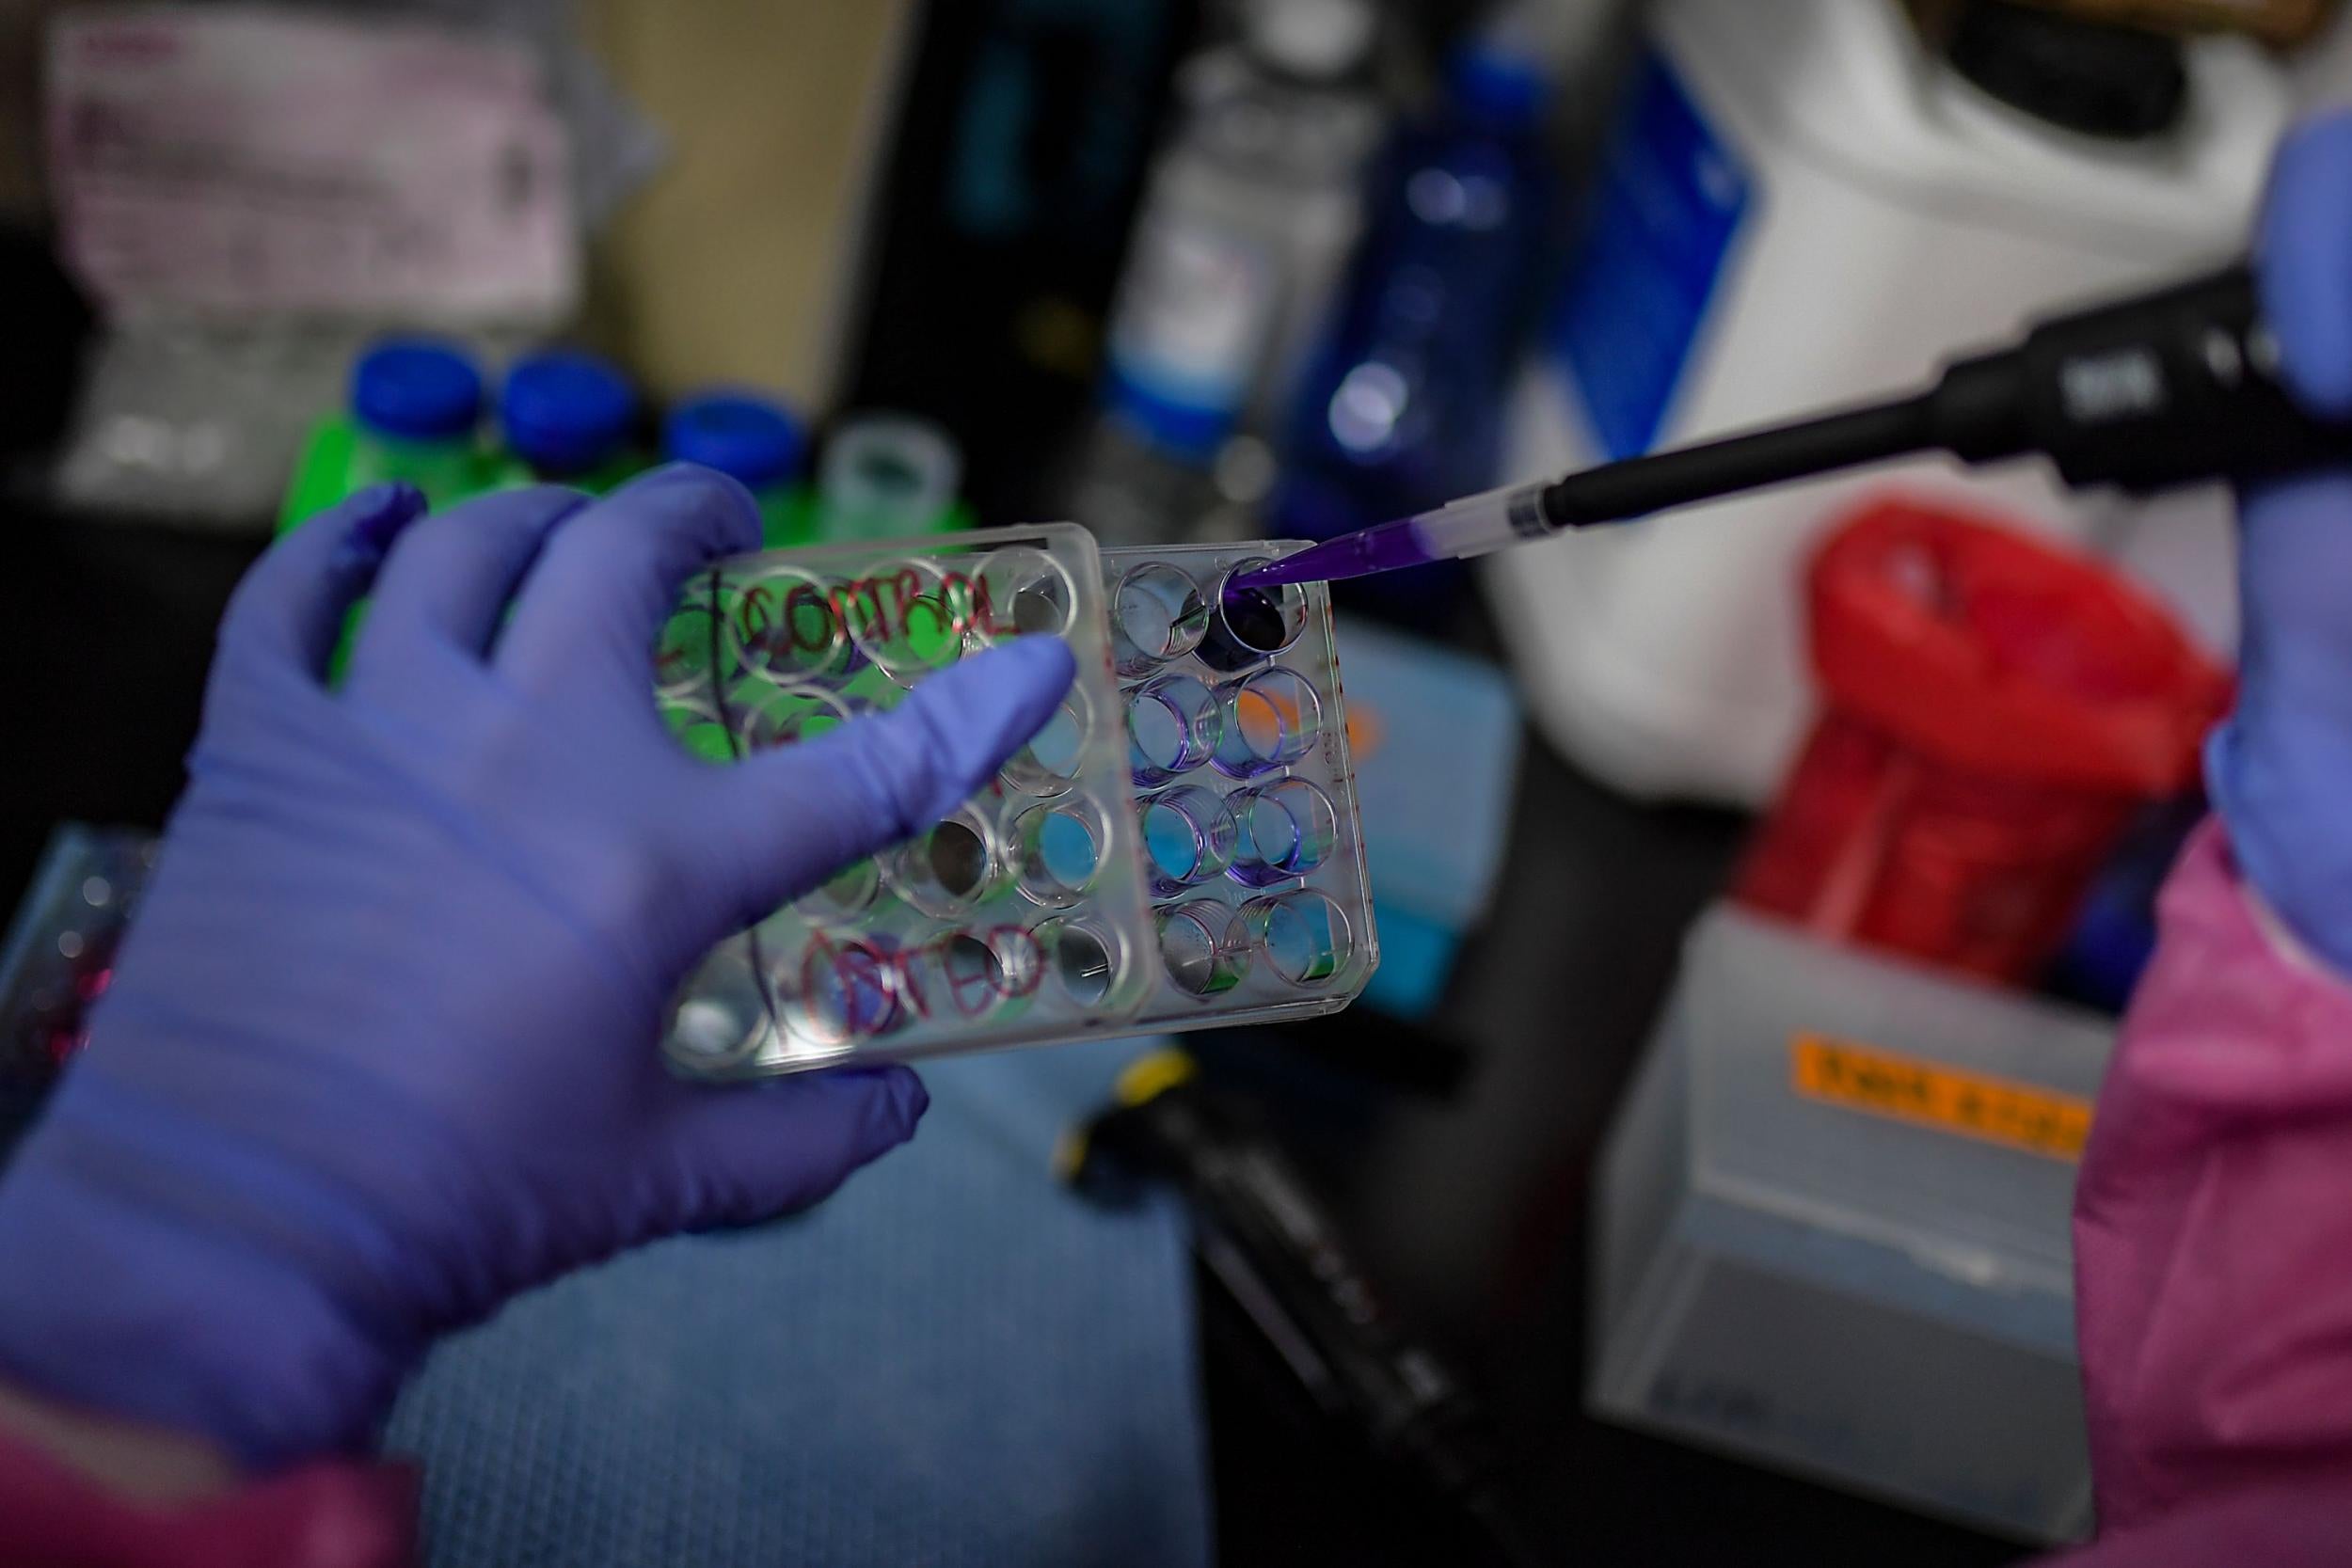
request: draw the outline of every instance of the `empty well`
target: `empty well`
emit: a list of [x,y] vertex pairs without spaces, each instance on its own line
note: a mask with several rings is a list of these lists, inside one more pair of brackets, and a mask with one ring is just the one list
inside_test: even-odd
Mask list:
[[1231,866],[1238,843],[1238,828],[1232,812],[1217,791],[1188,784],[1170,789],[1143,800],[1138,812],[1149,881],[1153,897],[1168,897],[1223,874]]
[[1043,955],[1033,934],[1021,926],[1003,926],[985,929],[970,927],[946,932],[927,942],[906,984],[911,1004],[922,1017],[960,1022],[1004,1022],[1034,996],[1042,981]]
[[1162,966],[1171,985],[1189,995],[1203,998],[1218,995],[1236,988],[1249,972],[1253,951],[1248,925],[1240,912],[1214,897],[1197,897],[1159,910],[1154,918]]
[[1019,866],[1019,884],[1024,895],[1045,908],[1065,908],[1080,900],[1097,880],[1111,847],[1108,822],[1099,804],[1080,796],[1032,807],[1015,819],[1011,833]]
[[872,911],[881,894],[882,879],[878,863],[870,857],[842,870],[793,903],[794,910],[818,926],[835,927],[860,922]]
[[1307,876],[1327,863],[1338,840],[1338,812],[1329,796],[1318,785],[1302,778],[1288,778],[1236,792],[1227,799],[1238,829],[1238,840],[1230,875],[1248,885],[1263,887],[1278,881]]
[[729,763],[737,759],[739,745],[719,719],[707,692],[682,696],[660,698],[659,714],[663,724],[688,752],[708,762]]
[[1250,778],[1295,765],[1310,754],[1322,732],[1322,704],[1312,684],[1293,671],[1278,667],[1253,673],[1225,692],[1226,711],[1215,761],[1218,770],[1236,778]]
[[696,973],[676,1006],[666,1043],[671,1056],[687,1069],[709,1069],[728,1066],[749,1057],[765,1039],[770,1026],[770,1006],[743,940],[739,938],[714,952]]
[[1024,635],[1068,635],[1075,626],[1077,597],[1072,578],[1062,564],[1041,550],[1026,546],[1012,546],[988,554],[969,568],[965,620],[976,645]]
[[742,695],[725,713],[745,754],[820,739],[851,720],[851,705],[831,693],[812,687],[772,689]]
[[961,919],[1000,890],[1007,875],[1004,847],[982,814],[967,803],[931,829],[891,852],[885,862],[885,879],[894,891],[921,911],[941,919]]
[[1241,911],[1258,952],[1271,971],[1292,985],[1305,988],[1325,985],[1345,969],[1354,952],[1354,933],[1345,914],[1332,899],[1318,891],[1303,890],[1253,899]]
[[1067,916],[1046,921],[1034,930],[1047,975],[1055,990],[1073,1004],[1088,1008],[1100,1006],[1120,990],[1129,961],[1126,943],[1115,927],[1085,916]]
[[1164,662],[1184,656],[1198,647],[1210,624],[1210,606],[1193,578],[1183,570],[1163,562],[1149,562],[1128,571],[1118,582],[1111,596],[1110,616],[1115,665],[1120,675],[1145,675]]
[[862,660],[843,621],[851,590],[801,569],[771,567],[735,584],[721,601],[729,637],[745,670],[779,685],[829,684],[848,676]]
[[712,682],[716,660],[723,658],[723,618],[715,606],[720,595],[707,590],[691,594],[664,624],[657,640],[654,657],[656,691],[669,699],[704,692]]
[[839,590],[834,601],[856,647],[896,685],[911,687],[923,677],[956,662],[963,652],[969,623],[968,602],[961,591],[951,589],[947,572],[930,561],[903,559],[878,562]]
[[1022,793],[1041,797],[1056,797],[1071,789],[1083,771],[1093,729],[1091,703],[1083,687],[1073,687],[1058,709],[1032,737],[1002,767],[1001,775],[1007,784]]
[[1127,696],[1127,711],[1131,773],[1137,787],[1155,788],[1208,763],[1215,756],[1223,734],[1224,707],[1216,691],[1190,674],[1168,673],[1145,682]]
[[668,715],[673,731],[688,752],[707,762],[729,763],[737,759],[736,744],[724,727],[714,721],[694,716],[682,709],[671,709]]

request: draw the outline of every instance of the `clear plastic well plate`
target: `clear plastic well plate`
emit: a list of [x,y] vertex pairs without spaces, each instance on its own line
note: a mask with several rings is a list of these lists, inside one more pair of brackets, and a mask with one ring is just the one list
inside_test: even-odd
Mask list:
[[1299,546],[1098,551],[1086,531],[1067,524],[763,553],[721,563],[691,583],[656,652],[656,688],[668,723],[691,750],[717,763],[810,738],[900,702],[927,675],[1011,638],[1060,634],[1075,652],[1079,673],[1060,710],[983,791],[920,836],[854,866],[713,951],[679,996],[666,1049],[679,1069],[706,1077],[786,1072],[839,1063],[1307,1016],[1338,1010],[1361,990],[1377,960],[1327,594],[1320,585],[1226,594],[1224,581],[1238,566]]

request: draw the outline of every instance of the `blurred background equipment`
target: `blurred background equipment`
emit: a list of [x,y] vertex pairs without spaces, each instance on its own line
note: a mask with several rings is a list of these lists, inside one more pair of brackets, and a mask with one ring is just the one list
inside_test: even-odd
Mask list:
[[898,125],[927,113],[910,71],[914,34],[933,7],[908,0],[697,0],[682,7],[638,0],[431,0],[441,14],[471,18],[522,2],[551,12],[576,45],[557,57],[593,60],[659,132],[658,174],[593,215],[605,221],[593,239],[584,340],[630,367],[650,399],[669,403],[717,382],[763,388],[802,409],[825,410],[850,402],[858,363],[850,335],[863,278],[878,263],[871,215],[884,200],[882,164]]
[[2064,937],[2090,883],[2141,808],[2195,789],[2203,736],[2228,705],[2229,680],[2154,604],[2103,566],[1996,522],[1887,495],[1841,521],[1813,559],[1809,580],[1812,660],[1825,704],[1740,874],[1735,895],[1746,907],[1777,914],[1827,940],[1883,948],[1995,979],[2030,984]]
[[[2235,632],[2226,499],[2065,496],[2033,471],[1979,476],[1928,459],[1334,593],[1381,968],[1342,1018],[1191,1037],[1200,1076],[1149,1104],[1198,1113],[1207,1135],[1140,1164],[1190,1200],[1095,1208],[1050,1186],[1041,1152],[1139,1048],[1020,1053],[938,1066],[925,1138],[798,1225],[652,1252],[537,1295],[437,1359],[394,1426],[426,1463],[435,1562],[644,1560],[689,1538],[715,1560],[898,1560],[946,1544],[986,1560],[1255,1563],[1488,1561],[1499,1525],[1547,1560],[1990,1565],[2084,1528],[2087,1471],[2067,1314],[2072,1164],[2119,1008],[2152,943],[2153,890],[2200,812],[2192,764]],[[0,695],[0,902],[25,894],[0,972],[10,1116],[27,1114],[80,1035],[181,776],[222,601],[266,538],[378,478],[417,482],[437,504],[538,479],[605,488],[660,459],[709,463],[754,491],[773,546],[1074,518],[1111,542],[1326,538],[1488,487],[1881,394],[2028,320],[2239,256],[2272,148],[2294,106],[2352,98],[2352,27],[2316,0],[44,0],[0,9],[0,271],[23,309],[0,426],[0,662],[31,674]],[[1205,1187],[1273,1163],[1259,1218],[1303,1212],[1343,1266],[1323,1276],[1222,1245]],[[1407,1484],[1364,1433],[1443,1430],[1474,1405],[1481,1522]],[[1301,1340],[1348,1347],[1361,1323],[1302,1320],[1376,1278],[1382,1351],[1317,1382]]]
[[1066,506],[1114,545],[1184,540],[1215,504],[1214,473],[1220,448],[1238,433],[1266,434],[1294,384],[1361,226],[1363,170],[1382,131],[1383,105],[1368,82],[1378,16],[1369,0],[1263,0],[1242,11],[1242,39],[1194,55],[1180,68],[1181,119],[1158,155],[1108,324],[1100,419],[1082,450]]
[[[1273,527],[1283,535],[1323,540],[1484,489],[1494,480],[1503,427],[1502,402],[1524,329],[1528,288],[1552,212],[1547,126],[1554,62],[1547,57],[1534,7],[1520,4],[1454,49],[1434,108],[1397,136],[1372,177],[1373,214],[1327,328],[1288,404]],[[1436,567],[1375,590],[1413,619],[1440,626],[1466,579],[1459,568]]]
[[[269,515],[310,420],[331,404],[352,353],[367,332],[396,323],[524,332],[562,322],[580,299],[582,193],[624,179],[629,136],[586,134],[590,120],[626,119],[616,101],[587,95],[560,109],[550,84],[579,48],[519,3],[505,19],[478,15],[462,27],[413,14],[217,6],[62,8],[48,34],[42,73],[48,190],[62,261],[108,322],[56,479],[77,507],[235,528]],[[581,156],[592,146],[608,151],[612,166],[588,168]]]
[[354,490],[373,483],[398,481],[415,484],[437,509],[476,492],[485,483],[484,456],[477,440],[486,399],[483,374],[464,346],[423,337],[383,341],[364,354],[353,369],[347,417],[328,417],[316,427],[287,496],[287,523],[298,523]]
[[1197,1064],[1178,1050],[1139,1058],[1120,1076],[1113,1103],[1066,1135],[1057,1157],[1065,1181],[1104,1203],[1133,1202],[1137,1189],[1166,1183],[1183,1196],[1194,1218],[1195,1246],[1205,1267],[1227,1285],[1320,1408],[1398,1468],[1401,1476],[1476,1520],[1504,1560],[1515,1566],[1545,1560],[1520,1535],[1502,1501],[1500,1466],[1483,1412],[1438,1355],[1386,1307],[1332,1220],[1277,1145],[1253,1127],[1248,1111],[1199,1085]]
[[147,833],[69,823],[58,828],[45,847],[22,902],[0,938],[0,1137],[11,1138],[32,1117],[56,1077],[87,1042],[88,1013],[108,989],[120,942],[154,863],[156,841]]
[[[2295,45],[2310,41],[2331,20],[2336,0],[2026,0],[2044,11],[2104,23],[2129,24],[2160,33],[2241,31],[2276,45]],[[1943,36],[1966,22],[1969,11],[1994,8],[1967,0],[1907,0],[1930,36]]]
[[922,5],[902,66],[903,100],[873,192],[861,299],[841,317],[850,356],[838,400],[849,405],[908,409],[953,430],[972,456],[971,492],[981,511],[999,523],[1050,516],[1044,474],[1089,416],[1107,309],[1152,154],[1175,89],[1173,69],[1205,25],[1202,0],[977,0],[965,5]]
[[1402,1020],[1424,1020],[1438,1012],[1461,949],[1488,916],[1503,869],[1512,800],[1518,785],[1523,742],[1516,695],[1503,673],[1491,662],[1359,617],[1343,617],[1335,631],[1344,651],[1349,748],[1382,953],[1362,1002]]
[[99,7],[68,8],[51,29],[46,71],[48,153],[61,246],[77,279],[119,317],[176,310],[256,317],[304,313],[558,320],[578,303],[580,261],[567,133],[548,101],[545,63],[522,40],[405,19],[253,8]]
[[[1664,0],[1650,12],[1650,51],[1638,68],[1535,363],[1517,390],[1505,475],[1531,478],[1757,423],[1788,407],[1825,406],[1915,378],[1951,345],[2001,340],[2026,318],[2207,265],[2239,249],[2289,98],[2280,69],[2244,39],[2125,40],[2144,70],[2182,83],[2173,119],[2117,123],[2103,136],[2080,129],[2084,96],[2112,97],[2112,40],[2082,23],[2075,72],[2019,73],[2045,96],[2035,104],[1995,100],[1960,70],[1931,55],[1897,8],[1816,0],[1763,8],[1731,0]],[[1635,793],[1757,804],[1769,797],[1800,736],[1808,704],[1801,654],[1801,564],[1806,546],[1861,482],[1850,478],[1740,498],[1627,531],[1554,542],[1491,567],[1485,578],[1538,722],[1580,765]],[[2200,623],[2227,638],[2229,527],[2219,491],[2152,505],[2061,496],[2038,473],[1959,477],[1932,459],[1897,471],[1909,483],[1976,502],[2127,558],[2184,559],[2183,575],[2162,586]]]

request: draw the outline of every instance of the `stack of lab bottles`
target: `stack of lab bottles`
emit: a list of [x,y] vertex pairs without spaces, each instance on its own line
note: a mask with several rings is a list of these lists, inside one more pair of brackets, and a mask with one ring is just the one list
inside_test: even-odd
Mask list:
[[[624,371],[597,356],[567,348],[540,351],[515,359],[501,383],[493,429],[485,432],[485,376],[469,351],[454,342],[399,337],[374,344],[354,367],[347,407],[315,425],[283,499],[278,528],[283,532],[375,482],[403,481],[419,486],[435,511],[492,490],[548,483],[603,495],[644,469],[648,454],[638,443],[642,402]],[[920,535],[968,528],[973,518],[960,499],[963,456],[952,437],[929,420],[898,413],[863,412],[840,420],[825,446],[816,483],[809,483],[809,427],[783,402],[755,390],[728,387],[697,390],[671,405],[660,424],[661,459],[698,464],[738,479],[759,504],[764,547]]]
[[1180,70],[1180,124],[1156,162],[1112,314],[1099,421],[1084,442],[1068,508],[1108,544],[1174,539],[1189,534],[1219,500],[1216,474],[1221,451],[1239,436],[1271,433],[1295,385],[1307,346],[1328,312],[1337,283],[1361,228],[1361,180],[1385,119],[1380,101],[1365,83],[1377,19],[1367,0],[1255,0],[1241,16],[1241,41],[1196,55]]
[[[1330,327],[1299,386],[1284,450],[1275,529],[1280,535],[1325,539],[1490,487],[1498,462],[1504,392],[1517,348],[1528,279],[1547,205],[1548,175],[1542,133],[1549,88],[1543,61],[1504,35],[1488,35],[1465,45],[1452,60],[1436,112],[1396,137],[1375,178],[1374,214]],[[1391,604],[1421,606],[1460,585],[1459,566],[1417,569],[1381,584]]]
[[470,351],[454,342],[424,338],[392,338],[372,346],[354,365],[346,410],[320,420],[310,435],[285,494],[278,527],[281,533],[373,483],[393,480],[415,484],[437,512],[481,493],[537,483],[562,483],[601,494],[643,468],[644,460],[633,440],[640,404],[626,373],[598,356],[564,349],[520,356],[507,371],[498,399],[495,439],[485,438],[485,377]]

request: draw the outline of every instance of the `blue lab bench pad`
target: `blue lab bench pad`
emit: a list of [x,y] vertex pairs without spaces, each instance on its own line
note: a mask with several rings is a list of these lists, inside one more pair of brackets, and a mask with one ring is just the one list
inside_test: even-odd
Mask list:
[[1500,875],[1520,756],[1522,729],[1517,693],[1507,675],[1491,663],[1359,619],[1343,617],[1336,632],[1353,737],[1357,794],[1376,906],[1393,901],[1457,929],[1483,916]]
[[1381,898],[1375,901],[1382,943],[1382,960],[1360,998],[1367,1005],[1399,1019],[1415,1020],[1429,1017],[1441,1002],[1462,940],[1459,930]]
[[1057,1133],[1107,1101],[1117,1070],[1154,1042],[1111,1041],[941,1061],[923,1069],[933,1102],[917,1136],[807,1215],[741,1234],[681,1239],[631,1254],[518,1300],[492,1323],[443,1344],[399,1403],[386,1446],[424,1463],[426,1563],[435,1568],[923,1564],[1046,1568],[1204,1568],[1211,1560],[1210,1508],[1185,1232],[1173,1205],[1103,1212],[1056,1186],[1048,1164]]
[[1356,789],[1383,954],[1362,1000],[1396,1017],[1420,1019],[1435,1009],[1450,974],[1460,937],[1485,915],[1500,875],[1519,766],[1522,728],[1516,690],[1505,674],[1490,663],[1356,618],[1343,617],[1338,631],[1356,768]]

